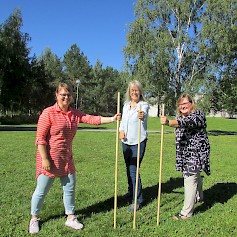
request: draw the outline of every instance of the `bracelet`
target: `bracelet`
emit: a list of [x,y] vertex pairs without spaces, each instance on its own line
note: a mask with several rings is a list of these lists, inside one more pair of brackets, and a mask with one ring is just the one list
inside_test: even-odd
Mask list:
[[167,120],[166,123],[167,126],[170,126],[169,122],[171,121]]
[[114,122],[115,121],[114,117],[111,117],[111,122]]

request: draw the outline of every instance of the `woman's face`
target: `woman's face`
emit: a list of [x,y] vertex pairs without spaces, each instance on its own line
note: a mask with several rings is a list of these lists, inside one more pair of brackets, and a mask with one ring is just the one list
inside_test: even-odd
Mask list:
[[56,94],[57,101],[60,106],[64,107],[68,107],[72,100],[72,96],[65,88],[61,87]]
[[186,97],[182,99],[179,104],[179,109],[182,115],[185,117],[189,114],[191,113],[192,108],[192,104],[193,103],[189,102],[188,97],[187,99]]
[[130,95],[131,101],[138,102],[139,102],[140,98],[140,92],[137,86],[135,85],[131,85],[130,88]]

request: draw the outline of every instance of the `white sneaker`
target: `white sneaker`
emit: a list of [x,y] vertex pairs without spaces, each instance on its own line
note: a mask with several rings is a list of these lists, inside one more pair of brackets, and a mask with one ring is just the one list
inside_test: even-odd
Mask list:
[[41,219],[35,218],[34,218],[30,220],[29,229],[29,233],[31,234],[35,234],[39,232],[39,220]]
[[79,230],[83,228],[83,224],[78,221],[76,217],[72,217],[74,218],[68,219],[67,220],[65,223],[65,225],[72,228],[76,230]]

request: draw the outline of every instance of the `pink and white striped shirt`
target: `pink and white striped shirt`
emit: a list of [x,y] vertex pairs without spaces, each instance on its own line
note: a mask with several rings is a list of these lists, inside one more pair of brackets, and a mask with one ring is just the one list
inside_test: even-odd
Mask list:
[[51,166],[50,171],[42,170],[42,159],[40,154],[38,150],[36,156],[36,180],[39,174],[43,174],[52,178],[57,177],[61,177],[65,176],[69,173],[72,174],[76,171],[72,154],[72,145],[73,139],[77,131],[78,125],[80,123],[86,123],[90,124],[97,125],[101,124],[101,117],[86,114],[78,110],[71,108],[66,112],[62,111],[58,104],[56,102],[54,105],[43,110],[43,111],[39,118],[37,127],[36,140],[36,146],[40,144],[42,145],[46,145],[48,154],[48,159],[50,160]]

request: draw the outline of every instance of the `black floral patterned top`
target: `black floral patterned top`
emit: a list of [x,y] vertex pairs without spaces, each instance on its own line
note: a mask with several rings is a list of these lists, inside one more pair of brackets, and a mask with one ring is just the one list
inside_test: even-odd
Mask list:
[[189,176],[197,173],[203,170],[207,175],[210,175],[210,161],[209,157],[210,153],[210,147],[208,138],[206,130],[206,119],[204,113],[198,110],[193,112],[184,118],[181,116],[176,117],[177,121],[178,121],[179,127],[175,129],[176,141],[176,170],[182,172],[184,176]]

